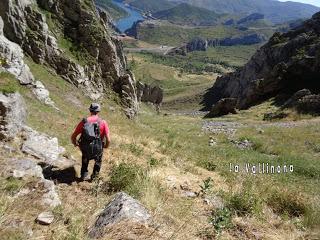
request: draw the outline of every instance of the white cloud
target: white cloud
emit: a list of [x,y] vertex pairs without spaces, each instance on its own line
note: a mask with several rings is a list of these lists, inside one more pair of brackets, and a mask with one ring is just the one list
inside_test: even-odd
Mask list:
[[[289,0],[292,1],[304,3],[310,4],[320,7],[320,0]],[[284,2],[288,0],[278,0]]]

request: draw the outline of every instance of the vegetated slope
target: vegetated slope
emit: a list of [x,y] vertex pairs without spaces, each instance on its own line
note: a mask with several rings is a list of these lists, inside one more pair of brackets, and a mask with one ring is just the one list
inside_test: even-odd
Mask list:
[[295,29],[283,34],[277,33],[273,35],[267,44],[257,51],[246,65],[238,71],[219,78],[205,96],[204,101],[208,109],[220,99],[229,97],[237,99],[237,108],[243,109],[258,103],[261,101],[281,93],[293,94],[295,92],[304,88],[310,89],[314,93],[320,93],[320,84],[318,80],[320,75],[320,16],[320,12],[311,17],[313,18],[306,21],[301,25]]
[[202,8],[195,7],[185,3],[183,3],[169,9],[157,12],[156,12],[152,15],[158,19],[165,20],[167,20],[174,23],[184,25],[212,25],[216,23],[218,18],[222,15],[220,15],[212,11]]
[[255,12],[264,14],[266,18],[274,23],[278,23],[291,20],[302,18],[307,18],[319,10],[319,8],[311,5],[293,2],[282,2],[271,0],[240,0],[236,1],[232,0],[226,0],[222,1],[218,0],[179,0],[179,2],[184,2],[196,6],[212,10],[218,13],[239,14],[246,14]]
[[173,3],[166,0],[126,0],[125,2],[138,9],[147,12],[156,12],[168,9],[173,7],[176,6],[176,3]]
[[223,38],[241,34],[243,32],[233,27],[226,27],[221,25],[206,27],[187,27],[175,24],[170,23],[166,21],[159,21],[149,20],[145,21],[139,22],[133,25],[132,28],[126,31],[127,34],[136,38],[137,39],[142,40],[146,42],[164,45],[174,46],[178,46],[182,44],[190,41],[195,38],[200,36],[207,39],[219,38]]
[[127,12],[123,9],[114,4],[113,4],[111,0],[95,0],[96,5],[104,9],[110,14],[112,18],[116,20],[117,19],[127,16]]

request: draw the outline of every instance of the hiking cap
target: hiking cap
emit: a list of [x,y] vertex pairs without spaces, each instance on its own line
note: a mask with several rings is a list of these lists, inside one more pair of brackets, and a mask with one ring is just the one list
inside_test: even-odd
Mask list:
[[89,108],[89,111],[92,112],[100,112],[101,110],[100,105],[97,103],[92,103]]

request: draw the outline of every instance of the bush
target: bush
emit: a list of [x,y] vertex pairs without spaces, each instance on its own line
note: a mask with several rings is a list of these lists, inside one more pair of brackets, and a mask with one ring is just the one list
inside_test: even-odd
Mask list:
[[231,228],[233,226],[232,223],[232,212],[227,208],[223,208],[216,211],[212,212],[212,215],[210,219],[210,223],[214,226],[215,231],[219,234],[222,230]]
[[300,193],[296,192],[282,191],[276,190],[271,193],[271,194],[267,199],[267,204],[272,208],[274,212],[280,215],[287,215],[290,217],[298,217],[306,213],[307,211],[306,200]]
[[236,215],[243,216],[252,214],[256,208],[258,203],[258,201],[255,195],[251,193],[244,191],[246,192],[236,193],[232,194],[232,195],[229,200],[227,205],[229,209],[235,213]]
[[110,174],[110,179],[108,183],[108,190],[112,192],[124,191],[131,195],[135,197],[139,197],[141,192],[140,186],[141,180],[145,177],[145,173],[143,169],[140,167],[136,165],[132,164],[121,163],[121,164],[114,166],[113,167]]
[[160,163],[161,162],[157,159],[152,157],[148,160],[148,166],[153,167],[158,166]]

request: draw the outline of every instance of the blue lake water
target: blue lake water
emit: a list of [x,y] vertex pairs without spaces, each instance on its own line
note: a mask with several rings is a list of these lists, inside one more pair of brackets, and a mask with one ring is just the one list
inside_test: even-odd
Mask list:
[[119,20],[115,22],[115,24],[120,31],[123,32],[128,29],[132,26],[134,22],[144,19],[140,12],[137,11],[127,6],[121,2],[113,0],[112,3],[113,3],[125,10],[128,14],[128,16],[120,19]]

